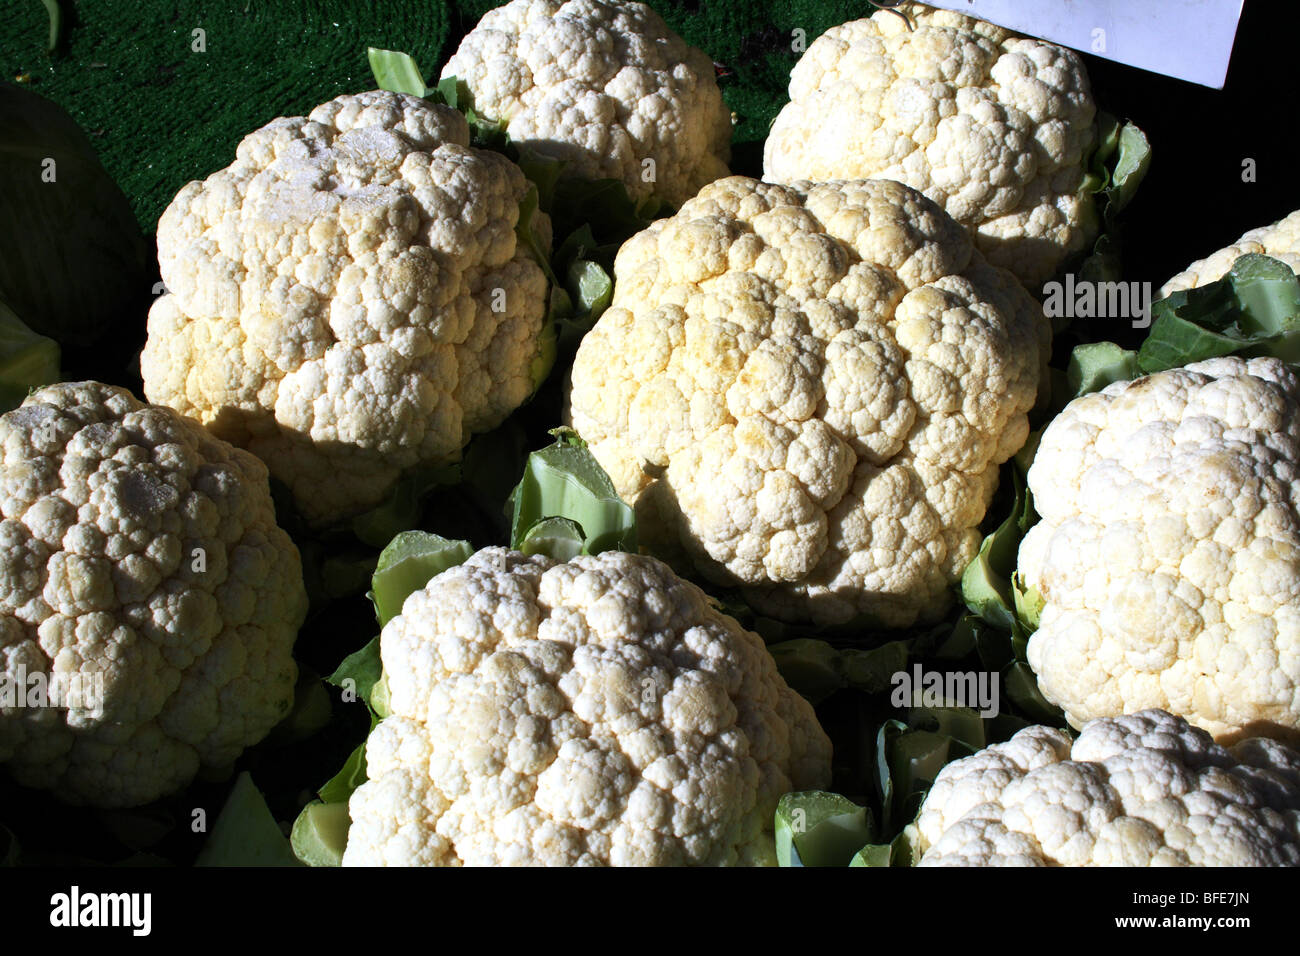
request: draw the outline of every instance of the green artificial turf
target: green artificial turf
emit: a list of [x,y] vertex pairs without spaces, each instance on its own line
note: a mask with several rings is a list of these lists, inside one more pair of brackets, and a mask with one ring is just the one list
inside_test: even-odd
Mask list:
[[[143,228],[150,234],[171,197],[186,183],[228,165],[242,136],[277,116],[298,115],[339,94],[373,88],[365,52],[367,45],[404,50],[414,55],[428,76],[433,76],[461,38],[495,2],[479,0],[448,4],[439,0],[371,0],[348,2],[317,0],[123,0],[61,1],[74,12],[59,52],[47,53],[48,18],[41,0],[5,0],[0,37],[0,78],[18,81],[63,106],[90,136],[103,163],[126,193]],[[789,70],[797,59],[795,29],[809,42],[836,23],[870,14],[871,4],[857,0],[796,0],[763,6],[742,0],[657,0],[651,3],[679,33],[715,59],[726,98],[737,117],[735,170],[757,175],[761,164],[761,142],[773,117],[785,101]],[[194,50],[195,29],[204,30],[205,51]]]

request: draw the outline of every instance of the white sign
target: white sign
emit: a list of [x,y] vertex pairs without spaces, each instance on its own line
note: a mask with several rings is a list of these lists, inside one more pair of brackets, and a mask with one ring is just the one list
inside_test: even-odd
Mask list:
[[1244,0],[926,0],[930,5],[956,11],[1087,53],[1214,88],[1222,89]]

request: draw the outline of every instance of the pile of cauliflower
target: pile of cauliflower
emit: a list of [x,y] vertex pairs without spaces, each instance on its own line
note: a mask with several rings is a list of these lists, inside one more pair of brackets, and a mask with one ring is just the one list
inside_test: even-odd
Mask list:
[[[485,15],[441,69],[464,84],[475,117],[498,122],[510,146],[487,148],[462,112],[433,98],[382,90],[345,95],[247,134],[228,166],[182,188],[157,225],[163,292],[152,306],[140,368],[145,399],[97,381],[48,385],[0,419],[0,677],[24,695],[0,694],[0,760],[19,783],[102,808],[147,804],[230,767],[292,712],[298,673],[293,647],[309,606],[301,556],[275,515],[336,542],[354,518],[386,505],[405,479],[458,461],[473,435],[496,429],[542,388],[557,354],[555,236],[529,161],[544,158],[569,182],[616,181],[637,210],[667,210],[617,248],[611,301],[552,384],[564,419],[637,519],[642,553],[529,553],[492,546],[417,582],[382,632],[365,781],[346,800],[344,865],[773,865],[775,811],[784,794],[832,787],[832,746],[811,704],[789,686],[768,649],[695,582],[785,625],[864,632],[932,625],[950,616],[961,575],[979,554],[1002,466],[1023,450],[1050,404],[1051,327],[1034,294],[1096,240],[1100,228],[1088,168],[1100,131],[1083,59],[1071,51],[954,13],[908,4],[829,29],[801,55],[763,153],[762,179],[729,174],[732,117],[710,61],[645,5],[627,0],[515,0]],[[1042,603],[1023,650],[1044,700],[1062,711],[1061,727],[1034,726],[942,769],[908,830],[920,865],[1300,865],[1300,456],[1300,375],[1277,359],[1229,357],[1124,381],[1070,402],[1035,438],[1027,481],[1038,520],[1019,543],[1015,583]],[[1196,263],[1164,285],[1163,295],[1216,281],[1243,252],[1264,252],[1300,269],[1300,211]]]
[[1094,720],[1073,740],[1061,730],[1037,725],[1021,731],[1009,740],[946,766],[934,781],[915,824],[921,866],[1300,866],[1300,753],[1267,738],[1252,738],[1225,749],[1181,718],[1160,710],[1145,710],[1133,715]]
[[1048,355],[1050,329],[1040,310],[1012,275],[987,263],[958,224],[917,191],[888,180],[851,180],[781,186],[735,176],[711,184],[668,219],[658,220],[618,252],[614,303],[584,339],[573,362],[570,419],[626,500],[634,502],[653,546],[718,583],[740,586],[757,609],[779,618],[837,625],[864,619],[877,626],[900,627],[937,620],[952,604],[951,586],[978,550],[980,523],[997,484],[997,468],[1022,446]]
[[829,786],[831,746],[807,702],[786,685],[760,639],[714,608],[704,593],[653,558],[616,552],[561,561],[488,547],[411,595],[381,634],[381,653],[388,690],[388,715],[366,741],[368,780],[354,794],[344,865],[769,865],[774,862],[774,810],[782,793]]
[[146,803],[187,785],[201,768],[223,769],[271,730],[292,708],[297,668],[290,651],[308,608],[298,549],[276,523],[264,463],[169,409],[141,404],[124,389],[83,381],[49,386],[32,393],[22,406],[0,417],[0,677],[21,693],[0,695],[0,758],[22,784],[55,790],[63,800],[109,807]]

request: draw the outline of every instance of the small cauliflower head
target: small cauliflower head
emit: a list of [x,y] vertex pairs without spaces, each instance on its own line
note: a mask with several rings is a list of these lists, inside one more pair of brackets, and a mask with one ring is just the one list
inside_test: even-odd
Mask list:
[[829,784],[831,747],[809,704],[785,684],[760,638],[714,608],[704,593],[653,558],[614,552],[575,558],[566,563],[491,547],[432,579],[385,627],[379,640],[391,712],[370,734],[366,751],[369,780],[353,793],[344,865],[737,865],[774,863],[773,814],[785,792]]
[[715,80],[713,63],[705,53],[685,43],[648,5],[620,0],[515,0],[486,14],[462,42],[441,73],[467,82],[477,112],[505,122],[512,142],[567,164],[562,174],[587,179],[621,179],[634,201],[656,196],[678,206],[707,183],[726,175],[731,133],[730,115]]
[[1300,377],[1275,358],[1217,358],[1115,385],[1071,402],[1045,430],[1027,479],[1040,520],[1021,541],[1018,568],[1026,586],[1038,588],[1046,604],[1026,652],[1044,695],[1063,709],[1072,725],[1152,707],[1169,710],[1224,741],[1255,734],[1300,738],[1300,469]]
[[1170,279],[1160,290],[1157,297],[1162,298],[1176,292],[1198,287],[1219,280],[1229,272],[1238,257],[1252,253],[1266,255],[1283,262],[1295,272],[1300,272],[1300,209],[1276,223],[1248,231],[1234,243],[1190,265],[1186,270]]
[[208,434],[199,424],[166,408],[142,404],[123,389],[92,382],[52,385],[32,393],[21,407],[0,417],[0,759],[24,785],[52,790],[65,801],[109,807],[143,804],[184,787],[201,767],[225,767],[266,734],[291,708],[297,671],[290,651],[308,607],[298,550],[276,523],[265,467],[256,457]]
[[[493,428],[532,393],[539,373],[547,294],[545,275],[515,233],[528,183],[519,168],[499,154],[470,148],[468,125],[456,110],[402,94],[377,91],[335,98],[304,117],[278,118],[241,141],[234,164],[182,189],[158,222],[159,263],[167,291],[151,309],[141,367],[146,397],[199,420],[220,437],[254,452],[291,491],[299,511],[314,525],[324,525],[381,503],[405,469],[454,460],[472,433]],[[544,242],[549,243],[549,223],[535,213]]]
[[922,194],[891,180],[781,185],[733,176],[710,185],[669,219],[660,220],[627,242],[616,257],[615,300],[580,345],[572,371],[570,420],[626,500],[635,504],[649,549],[726,586],[741,586],[754,606],[774,617],[836,625],[863,616],[890,628],[938,619],[951,605],[951,586],[978,550],[980,522],[997,483],[997,467],[1024,443],[1050,338],[1046,319],[1011,274],[987,264],[962,228]]
[[1266,737],[1243,740],[1228,748],[1215,744],[1207,733],[1162,710],[1147,710],[1133,715],[1100,719],[1087,724],[1073,744],[1066,733],[1043,725],[1026,728],[1007,741],[950,764],[939,773],[923,804],[916,825],[922,866],[1300,866],[1300,753]]
[[[923,191],[972,232],[977,246],[990,261],[1015,273],[1032,291],[1052,276],[1070,254],[1082,251],[1098,231],[1092,197],[1082,192],[1086,160],[1095,142],[1095,109],[1083,60],[1070,50],[955,13],[908,4],[830,29],[810,45],[791,73],[789,103],[776,118],[765,146],[764,175],[770,181],[892,178]],[[912,30],[897,13],[904,12],[916,26]]]

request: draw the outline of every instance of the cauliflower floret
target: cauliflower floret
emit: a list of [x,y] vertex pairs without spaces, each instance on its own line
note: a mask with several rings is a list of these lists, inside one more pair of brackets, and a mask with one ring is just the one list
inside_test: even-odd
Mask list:
[[[520,169],[499,154],[469,148],[468,124],[456,110],[402,94],[376,91],[333,99],[304,117],[279,118],[241,141],[233,165],[182,189],[158,223],[159,262],[168,291],[151,309],[141,368],[147,398],[198,419],[220,437],[256,453],[291,491],[298,509],[312,524],[322,525],[380,503],[406,468],[455,459],[471,433],[493,428],[532,393],[546,310],[547,279],[515,232],[528,184]],[[549,223],[535,213],[544,241],[549,244]]]
[[182,787],[204,766],[223,767],[264,736],[291,709],[297,670],[290,651],[308,607],[298,550],[276,523],[264,464],[169,409],[141,404],[123,389],[91,382],[43,387],[0,421],[0,759],[24,785],[52,789],[69,802],[115,807],[145,803]]
[[[1072,51],[951,12],[908,4],[830,29],[810,45],[791,73],[789,104],[779,113],[765,145],[764,174],[768,181],[891,178],[923,191],[972,232],[977,247],[992,263],[1010,270],[1033,291],[1055,272],[1068,255],[1082,250],[1097,232],[1092,197],[1081,194],[1085,162],[1095,142],[1095,110],[1083,61]],[[912,31],[897,13],[904,12],[916,25]]]
[[1049,343],[1048,322],[1012,275],[989,265],[972,247],[967,233],[930,200],[895,181],[857,181],[779,186],[734,176],[712,183],[671,218],[658,221],[626,243],[617,255],[614,301],[579,347],[572,373],[571,420],[626,501],[634,502],[650,549],[724,584],[744,586],[749,600],[770,616],[835,624],[863,615],[894,628],[937,619],[951,606],[951,585],[978,551],[980,522],[997,483],[997,468],[1024,442]]
[[1203,259],[1193,262],[1186,270],[1170,279],[1159,291],[1157,298],[1163,298],[1177,291],[1182,291],[1211,283],[1227,274],[1238,257],[1251,253],[1267,255],[1283,262],[1294,271],[1300,272],[1300,209],[1276,223],[1248,231],[1235,242]]
[[994,745],[943,768],[926,798],[917,821],[922,866],[1300,866],[1300,754],[1271,740],[1249,739],[1227,749],[1215,744],[1208,734],[1163,711],[1150,709],[1133,715],[1092,721],[1072,745],[1066,733],[1040,725],[1022,730],[1006,743]]
[[1276,358],[1218,358],[1112,386],[1071,402],[1045,430],[1027,479],[1040,520],[1020,543],[1019,568],[1027,586],[1036,586],[1047,604],[1026,652],[1045,697],[1063,708],[1072,725],[1155,706],[1183,716],[1222,741],[1245,735],[1300,737],[1300,523],[1296,496],[1300,485],[1300,377]]
[[684,42],[653,10],[641,3],[612,0],[515,0],[486,14],[443,68],[443,77],[455,76],[468,83],[477,112],[505,121],[512,141],[549,157],[567,161],[564,174],[588,179],[611,178],[622,180],[634,201],[655,195],[679,206],[707,183],[726,175],[731,133],[730,115],[715,80],[713,64],[707,55]]
[[612,552],[560,562],[490,547],[413,593],[381,633],[381,651],[391,710],[367,741],[368,781],[353,793],[344,865],[774,864],[773,815],[780,796],[793,789],[822,788],[830,781],[830,744],[808,704],[785,684],[760,639],[714,608],[704,593],[653,558]]

